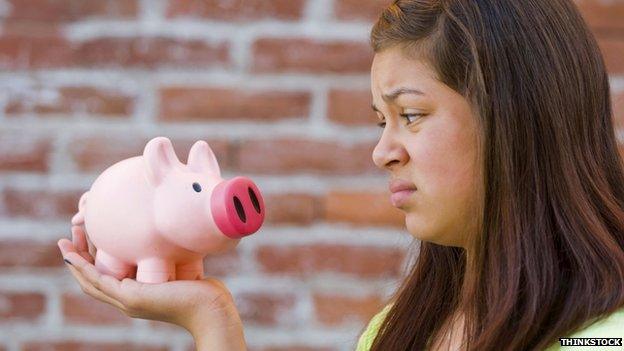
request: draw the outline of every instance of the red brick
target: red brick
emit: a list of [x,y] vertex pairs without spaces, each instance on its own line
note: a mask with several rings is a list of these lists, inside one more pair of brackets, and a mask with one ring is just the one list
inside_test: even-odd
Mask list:
[[620,0],[609,1],[599,0],[575,0],[576,3],[584,18],[589,25],[594,28],[611,28],[624,29],[624,3]]
[[0,26],[2,30],[2,36],[6,37],[21,36],[26,38],[37,37],[42,37],[47,38],[55,36],[59,37],[63,37],[63,27],[62,23],[56,22],[48,22],[24,20],[16,19],[17,20],[6,19]]
[[227,67],[230,61],[228,43],[209,43],[199,40],[187,40],[157,37],[113,38],[100,38],[77,43],[70,43],[58,34],[52,33],[46,35],[26,33],[14,33],[15,29],[8,35],[0,37],[0,69],[26,69],[72,67],[119,67],[152,68],[159,66],[181,65],[188,66],[199,66],[203,67],[217,65]]
[[238,166],[240,171],[273,174],[313,173],[320,174],[344,174],[379,173],[372,160],[372,152],[375,146],[371,143],[348,144],[332,141],[318,141],[317,140],[293,139],[259,140],[244,140],[238,150]]
[[75,61],[77,65],[90,67],[94,66],[105,67],[115,66],[151,68],[156,66],[171,65],[198,66],[224,65],[229,62],[229,51],[227,43],[218,43],[214,44],[199,40],[187,40],[157,37],[137,37],[133,38],[101,38],[83,42],[77,46],[74,52]]
[[378,121],[377,117],[371,107],[372,98],[370,90],[335,90],[330,90],[328,97],[328,118],[337,123],[345,125],[367,125],[374,126]]
[[[251,344],[247,346],[247,351],[336,351],[340,350],[339,348],[329,347],[319,347],[305,346],[301,344],[291,344],[268,346],[256,346]],[[197,351],[193,344],[186,351]]]
[[148,323],[150,327],[156,329],[156,332],[165,331],[165,330],[170,331],[178,331],[184,330],[183,328],[177,325],[170,323],[160,321],[156,320],[148,320]]
[[288,223],[305,225],[310,224],[319,218],[322,212],[321,204],[318,198],[309,194],[285,193],[287,194],[272,194],[264,195],[264,200],[266,208],[265,219],[266,223]]
[[222,253],[207,255],[204,259],[204,275],[212,277],[222,277],[234,275],[240,273],[241,261],[240,253],[236,248]]
[[400,227],[404,227],[404,213],[391,205],[389,192],[374,193],[362,192],[332,191],[326,197],[324,203],[324,217],[327,222],[349,222],[349,224],[360,226],[381,225],[388,225]]
[[271,246],[267,245],[259,247],[256,254],[256,259],[261,270],[268,273],[289,274],[307,276],[318,273],[327,272],[333,272],[347,274],[365,278],[378,278],[397,277],[401,272],[404,253],[402,249],[387,247],[360,247],[347,245],[319,244],[311,244],[309,245],[287,246]]
[[[56,244],[56,241],[44,242],[34,241],[22,239],[4,239],[0,241],[0,268],[17,268],[21,269],[26,268],[53,268],[60,267],[64,265],[61,253]],[[68,229],[67,239],[71,237]]]
[[195,88],[171,87],[160,90],[160,121],[213,120],[251,119],[263,121],[273,121],[279,119],[308,117],[311,96],[306,92],[282,91],[265,91],[219,88]]
[[619,38],[619,37],[597,35],[597,38],[599,46],[606,63],[607,69],[610,74],[624,74],[624,37]]
[[208,0],[171,0],[167,9],[167,17],[201,17],[205,18],[232,21],[238,21],[264,19],[295,20],[301,18],[305,2],[304,0],[238,0],[230,1]]
[[0,69],[12,70],[23,69],[34,69],[51,68],[69,66],[73,64],[73,56],[70,43],[55,33],[46,35],[37,35],[13,34],[0,36]]
[[0,171],[18,171],[47,172],[49,168],[49,159],[52,147],[50,138],[27,134],[23,132],[15,133],[4,131],[0,135]]
[[[70,155],[81,171],[102,173],[106,168],[120,161],[132,157],[142,155],[145,145],[150,139],[144,136],[128,135],[116,135],[109,137],[104,136],[82,137],[77,137],[71,141],[68,148]],[[174,148],[176,147],[174,142]]]
[[364,20],[371,21],[376,20],[384,8],[392,3],[392,1],[386,0],[336,0],[334,6],[335,16],[341,20]]
[[94,1],[72,0],[8,0],[9,15],[9,19],[31,20],[42,21],[72,21],[84,19],[90,17],[129,18],[136,17],[138,10],[138,0],[110,0]]
[[250,324],[268,325],[285,324],[292,323],[294,319],[294,307],[296,298],[293,294],[283,293],[268,293],[255,292],[251,293],[242,293],[235,296],[236,303],[242,320],[245,325]]
[[[152,137],[129,135],[118,135],[110,137],[79,137],[72,141],[69,149],[72,157],[81,171],[101,173],[107,168],[118,162],[131,157],[142,155],[146,144]],[[203,140],[207,141],[216,156],[222,171],[229,167],[229,153],[227,145],[228,141],[208,138],[203,138]],[[185,139],[170,138],[177,155],[181,162],[186,163],[188,158],[188,153],[193,143],[201,138],[195,139]]]
[[337,351],[340,349],[336,348],[324,347],[320,348],[316,347],[305,346],[293,344],[293,345],[270,346],[264,347],[257,347],[259,348],[252,347],[248,347],[248,351]]
[[62,191],[50,189],[36,190],[28,190],[8,187],[4,192],[3,196],[7,215],[15,217],[28,217],[32,219],[58,219],[64,217],[69,218],[77,212],[78,208],[78,201],[82,192],[78,191]]
[[102,115],[119,115],[128,117],[132,111],[134,103],[134,97],[125,95],[117,91],[105,90],[89,87],[66,87],[55,89],[38,87],[25,94],[21,92],[17,94],[11,94],[7,103],[6,110],[6,114],[27,113],[36,113],[40,114],[61,113],[69,114],[74,113],[101,114]]
[[314,294],[313,298],[315,311],[318,320],[324,324],[334,326],[351,321],[356,321],[360,324],[366,324],[383,306],[383,299],[377,295],[373,295],[361,297],[351,297],[332,294]]
[[45,310],[46,300],[44,294],[32,292],[10,292],[2,291],[0,294],[0,322],[28,321],[33,322],[43,314]]
[[[294,343],[296,344],[287,344],[264,346],[256,346],[252,344],[247,345],[247,350],[250,351],[338,351],[342,349],[331,347],[321,347],[303,346],[305,345]],[[189,351],[196,351],[196,346],[192,343],[184,350]]]
[[369,73],[373,55],[368,43],[345,41],[317,41],[312,39],[272,38],[262,38],[253,43],[253,64],[252,71],[256,73],[281,72],[322,73],[349,73],[353,74],[360,73]]
[[80,295],[72,293],[64,293],[62,296],[62,312],[66,323],[76,324],[109,325],[127,325],[131,324],[131,318],[127,316],[115,307],[104,302],[102,302],[84,293],[79,293]]
[[35,342],[28,342],[23,345],[21,349],[23,351],[118,351],[122,350],[127,351],[166,351],[171,350],[166,346],[161,346],[132,343],[114,343],[70,341],[55,342],[49,341],[37,341]]

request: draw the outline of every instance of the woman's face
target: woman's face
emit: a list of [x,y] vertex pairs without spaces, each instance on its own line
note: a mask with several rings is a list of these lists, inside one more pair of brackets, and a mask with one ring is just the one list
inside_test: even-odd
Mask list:
[[477,159],[478,136],[477,119],[472,113],[468,102],[464,97],[436,79],[436,73],[422,61],[406,57],[398,47],[392,47],[375,54],[371,70],[371,86],[373,106],[378,116],[385,124],[380,139],[373,152],[373,159],[377,167],[390,171],[390,180],[400,179],[412,183],[416,188],[403,202],[394,204],[405,212],[406,226],[409,232],[418,239],[433,242],[441,245],[466,247],[467,238],[477,232],[477,210],[481,203],[480,199],[482,178]]

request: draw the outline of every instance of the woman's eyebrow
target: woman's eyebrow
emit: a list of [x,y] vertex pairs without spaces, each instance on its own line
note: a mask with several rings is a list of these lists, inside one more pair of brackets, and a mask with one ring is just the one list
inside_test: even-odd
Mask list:
[[404,87],[400,87],[387,94],[382,95],[382,97],[386,102],[391,101],[396,99],[399,95],[404,94],[406,94],[425,95],[423,92],[417,89],[410,88]]
[[[404,87],[400,87],[387,94],[383,94],[382,97],[384,101],[389,102],[395,100],[399,95],[404,94],[425,95],[421,90],[410,88]],[[379,112],[378,108],[376,107],[374,103],[371,106],[373,110]]]

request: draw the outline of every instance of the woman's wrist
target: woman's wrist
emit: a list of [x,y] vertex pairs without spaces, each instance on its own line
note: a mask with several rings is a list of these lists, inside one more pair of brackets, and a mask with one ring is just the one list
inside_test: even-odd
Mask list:
[[188,329],[195,341],[196,349],[199,351],[211,350],[218,351],[224,350],[231,351],[246,351],[246,346],[242,322],[235,306],[233,304],[220,313],[217,313],[220,317],[216,319],[214,311],[196,316],[193,327]]
[[237,324],[223,325],[212,327],[207,327],[194,331],[192,334],[196,347],[196,351],[247,351],[242,324],[236,323]]
[[226,333],[222,330],[215,332],[208,331],[194,337],[196,348],[197,351],[245,351],[247,350],[242,327],[241,327],[234,331]]

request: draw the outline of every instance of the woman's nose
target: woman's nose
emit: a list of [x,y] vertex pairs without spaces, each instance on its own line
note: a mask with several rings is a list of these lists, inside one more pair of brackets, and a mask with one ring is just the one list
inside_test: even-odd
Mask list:
[[377,167],[383,170],[390,170],[397,165],[404,164],[406,163],[409,157],[407,151],[404,146],[394,134],[385,130],[373,151],[372,156],[373,160]]

